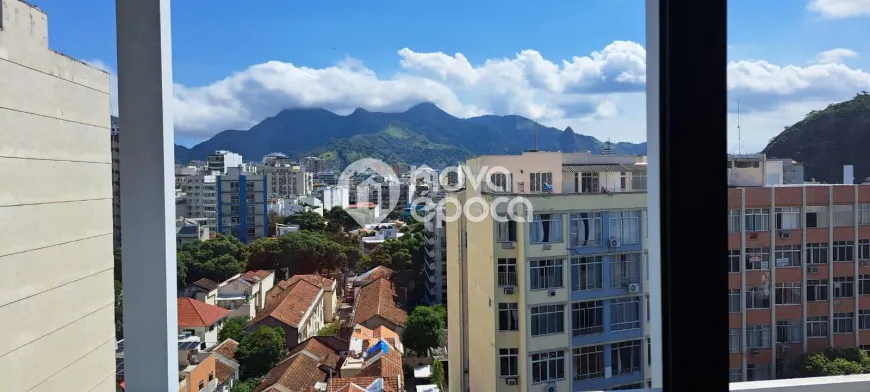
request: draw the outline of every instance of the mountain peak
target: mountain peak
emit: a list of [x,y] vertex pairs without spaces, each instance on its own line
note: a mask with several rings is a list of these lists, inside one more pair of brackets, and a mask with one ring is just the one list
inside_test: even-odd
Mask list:
[[446,113],[434,103],[426,101],[428,102],[423,102],[415,105],[408,109],[406,113],[412,112],[417,113]]
[[359,115],[371,113],[365,109],[358,107],[353,111],[351,115]]
[[569,126],[565,129],[565,131],[563,132],[567,133],[576,134],[573,129]]

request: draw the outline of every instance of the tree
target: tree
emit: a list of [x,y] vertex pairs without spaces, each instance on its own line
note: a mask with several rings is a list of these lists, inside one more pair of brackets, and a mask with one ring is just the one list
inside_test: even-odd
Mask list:
[[[248,255],[247,247],[234,237],[217,234],[214,238],[203,241],[194,241],[183,244],[178,252],[177,261],[179,265],[179,285],[183,285],[187,282],[193,282],[203,278],[207,278],[217,282],[223,281],[230,277],[243,271]],[[184,279],[182,279],[181,270],[184,270]]]
[[444,391],[444,385],[445,377],[444,370],[442,362],[436,359],[433,359],[432,366],[432,370],[431,379],[437,386],[440,391]]
[[254,390],[259,384],[261,382],[259,378],[249,378],[249,379],[236,383],[230,391],[231,392],[250,392]]
[[248,247],[249,254],[246,267],[247,270],[275,270],[279,269],[284,256],[281,245],[281,241],[277,238],[260,238],[251,243]]
[[442,341],[444,325],[442,317],[436,310],[426,306],[417,306],[407,318],[406,327],[402,334],[402,342],[414,351],[418,356],[427,354],[429,350],[440,346]]
[[338,336],[340,331],[340,324],[337,320],[323,327],[317,332],[317,336]]
[[432,306],[432,309],[436,311],[441,317],[443,321],[443,323],[446,327],[448,324],[448,315],[446,307],[440,304],[435,304],[437,305]]
[[266,374],[281,359],[284,354],[285,339],[284,332],[280,327],[271,327],[263,326],[244,336],[241,341],[236,353],[236,359],[239,361],[241,368],[240,374],[244,374],[244,378],[259,377]]
[[303,211],[287,217],[286,223],[290,224],[299,225],[300,230],[315,231],[321,231],[325,230],[326,224],[323,216],[315,212],[309,211]]
[[286,218],[274,211],[270,211],[267,216],[268,232],[267,236],[272,237],[277,236],[276,228],[276,224],[285,222]]
[[114,280],[115,306],[115,325],[116,339],[123,339],[123,298],[122,283],[118,280]]
[[232,339],[239,343],[244,337],[243,329],[250,318],[243,316],[238,316],[236,317],[231,317],[226,320],[218,335],[218,341],[222,342],[228,339]]
[[789,376],[796,377],[812,377],[842,375],[861,374],[865,374],[870,373],[870,357],[865,350],[857,348],[844,349],[840,348],[831,348],[820,353],[808,354],[804,354],[797,358],[790,372]]
[[120,247],[119,248],[115,248],[113,253],[114,255],[114,278],[116,281],[123,282],[122,273],[122,251]]
[[328,211],[324,212],[324,217],[334,229],[341,229],[339,230],[330,230],[333,231],[350,231],[359,228],[359,225],[353,217],[345,210],[341,206],[336,206]]

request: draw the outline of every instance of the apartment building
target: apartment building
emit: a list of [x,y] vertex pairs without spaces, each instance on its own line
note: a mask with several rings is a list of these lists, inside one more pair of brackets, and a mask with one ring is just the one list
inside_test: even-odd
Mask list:
[[[111,132],[109,74],[48,47],[48,17],[42,10],[19,0],[0,0],[0,130],[0,181],[4,195],[0,202],[0,294],[0,317],[5,338],[0,345],[0,386],[5,391],[59,391],[66,390],[108,392],[115,390],[113,289],[112,154],[106,134]],[[59,219],[64,223],[58,225],[44,224]]]
[[[424,211],[418,211],[418,215],[430,218],[424,222],[424,267],[426,288],[425,295],[425,302],[431,305],[439,304],[447,306],[447,249],[446,222],[444,218],[444,209],[440,208],[441,213],[428,214]],[[431,192],[427,189],[420,196],[429,198],[433,203],[437,203],[438,197],[435,192]]]
[[267,177],[269,185],[269,194],[279,197],[304,196],[310,194],[313,189],[313,175],[302,170],[301,166],[292,164],[279,160],[273,160],[268,164],[258,167],[258,171]]
[[121,247],[121,229],[120,196],[119,140],[119,135],[120,129],[118,117],[112,116],[110,120],[111,128],[111,148],[112,170],[113,213],[113,241],[115,249]]
[[[646,223],[646,157],[543,152],[526,152],[521,155],[477,157],[466,162],[472,174],[465,179],[465,191],[449,193],[477,217],[463,214],[459,219],[447,221],[448,306],[454,316],[449,317],[450,391],[520,391],[587,390],[645,388],[650,380]],[[473,183],[479,172],[495,167],[502,168],[497,172],[487,171],[484,178],[495,187]],[[447,217],[457,215],[457,204],[447,203]],[[518,196],[527,199],[529,204],[505,202]],[[486,213],[484,205],[494,206],[495,214]],[[524,219],[508,219],[510,212]]]
[[243,165],[227,168],[227,174],[216,176],[217,194],[217,232],[235,237],[246,244],[256,239],[265,237],[268,233],[268,180],[266,176],[247,173]]
[[729,272],[730,377],[732,382],[773,379],[781,376],[796,357],[805,352],[818,352],[830,347],[870,347],[870,184],[804,184],[771,186],[737,187],[728,190]]
[[178,213],[182,213],[181,216],[201,221],[203,225],[207,227],[210,233],[218,233],[218,215],[217,210],[218,198],[217,175],[213,174],[206,174],[200,171],[196,174],[186,175],[181,186],[182,192],[181,201],[184,208],[177,208]]
[[208,173],[218,172],[224,174],[226,174],[229,168],[235,168],[243,164],[243,159],[241,155],[229,151],[219,150],[212,154],[209,155],[206,160],[206,168]]

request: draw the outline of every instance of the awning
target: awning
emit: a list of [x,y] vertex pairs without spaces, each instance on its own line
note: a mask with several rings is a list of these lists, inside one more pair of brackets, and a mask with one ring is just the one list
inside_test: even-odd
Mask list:
[[647,165],[629,164],[567,164],[562,166],[562,171],[569,173],[591,173],[614,172],[629,172],[646,171]]

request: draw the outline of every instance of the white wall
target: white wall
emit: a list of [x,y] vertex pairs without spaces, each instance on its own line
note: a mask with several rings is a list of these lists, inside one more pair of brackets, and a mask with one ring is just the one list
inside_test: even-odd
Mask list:
[[[115,391],[113,289],[113,217],[109,77],[106,73],[48,49],[48,15],[17,0],[0,0],[0,54],[0,113],[0,181],[3,191],[0,200],[0,288],[0,317],[4,338],[0,343],[0,383],[4,391],[80,391],[110,392]],[[44,223],[63,216],[64,225],[48,225]]]

